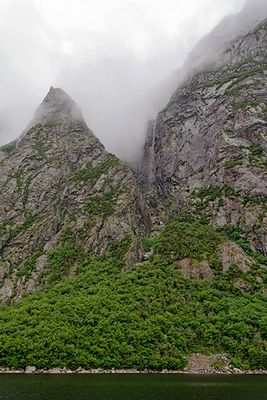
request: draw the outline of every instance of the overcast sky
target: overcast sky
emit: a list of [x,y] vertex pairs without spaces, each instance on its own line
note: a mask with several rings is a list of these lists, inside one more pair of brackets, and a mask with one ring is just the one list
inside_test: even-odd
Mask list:
[[207,33],[226,15],[240,10],[246,0],[39,0],[0,0],[0,143],[5,143],[18,136],[30,120],[34,111],[51,86],[59,86],[70,94],[82,109],[87,123],[108,149],[125,159],[134,159],[143,142],[146,121],[153,116],[159,106],[157,88],[162,86],[172,72],[182,65],[186,56],[200,38]]

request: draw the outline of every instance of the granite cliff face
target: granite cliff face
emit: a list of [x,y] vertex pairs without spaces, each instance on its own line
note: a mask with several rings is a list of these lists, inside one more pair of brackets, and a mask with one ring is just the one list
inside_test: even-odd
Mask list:
[[[110,246],[124,246],[126,263],[130,265],[139,259],[141,250],[138,240],[141,234],[147,231],[150,224],[149,216],[133,175],[129,168],[114,156],[106,152],[103,146],[86,125],[79,109],[70,97],[60,89],[51,88],[48,94],[36,112],[32,122],[18,140],[2,148],[0,154],[1,169],[0,174],[0,295],[0,304],[19,299],[22,295],[36,290],[46,284],[54,282],[64,276],[74,274],[78,263],[82,256],[88,258],[101,255],[108,251]],[[61,254],[65,255],[62,265],[56,267],[55,260]]]
[[[223,24],[197,46],[185,65],[188,72],[164,110],[149,124],[142,165],[137,179],[129,167],[105,150],[101,143],[88,128],[78,107],[70,97],[60,89],[51,88],[28,127],[16,141],[0,148],[0,304],[18,300],[24,295],[56,282],[66,276],[74,275],[86,260],[115,255],[125,262],[124,271],[134,264],[149,257],[149,252],[143,257],[142,239],[149,231],[153,224],[161,227],[183,210],[204,224],[203,232],[194,240],[205,240],[204,232],[208,223],[227,234],[214,248],[220,260],[221,271],[226,272],[235,264],[244,274],[262,261],[252,259],[255,252],[267,256],[267,143],[266,139],[267,129],[267,20],[258,23],[259,15],[253,15],[248,25],[244,24],[235,35],[231,29],[228,39],[221,41],[218,51],[207,57],[206,64],[202,59],[195,61],[205,43],[216,43],[224,28]],[[203,259],[203,251],[196,260],[189,253],[176,264],[188,278],[213,280],[214,275],[213,266]],[[226,19],[226,28],[233,25],[233,19]],[[249,247],[241,249],[235,242]]]
[[[0,148],[0,370],[23,369],[27,372],[42,371],[90,370],[125,369],[161,371],[184,369],[188,365],[187,372],[237,372],[241,369],[262,372],[267,370],[266,324],[267,240],[267,20],[258,21],[267,8],[264,0],[249,0],[243,14],[227,18],[193,50],[182,72],[187,71],[176,81],[181,83],[164,110],[150,123],[141,165],[136,172],[107,152],[87,126],[78,107],[70,97],[60,89],[51,88],[26,130],[16,141]],[[45,287],[38,295],[22,297]],[[207,54],[201,54],[208,47]]]
[[145,176],[149,189],[159,198],[158,203],[168,202],[174,212],[180,209],[185,209],[218,227],[237,228],[249,238],[252,248],[267,255],[267,216],[266,212],[267,196],[267,89],[266,85],[267,69],[267,20],[264,20],[244,35],[239,36],[226,44],[221,58],[194,73],[179,86],[166,107],[150,125],[145,149],[144,164]]

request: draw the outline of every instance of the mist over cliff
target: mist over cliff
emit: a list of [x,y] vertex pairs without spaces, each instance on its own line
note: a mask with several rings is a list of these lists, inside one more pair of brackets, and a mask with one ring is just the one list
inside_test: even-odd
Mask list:
[[[249,1],[242,12],[225,17],[212,31],[215,20],[227,7],[242,2],[205,0],[188,2],[165,0],[162,15],[169,22],[164,26],[175,30],[151,53],[151,46],[156,34],[149,35],[147,13],[141,14],[152,1],[144,0],[137,11],[136,2],[112,0],[112,11],[102,7],[105,2],[100,0],[87,16],[85,1],[66,2],[33,0],[29,3],[2,0],[1,4],[24,5],[13,14],[20,29],[3,31],[0,41],[11,32],[14,36],[13,46],[0,47],[4,66],[0,79],[3,84],[0,135],[11,140],[11,130],[26,118],[34,100],[48,80],[60,81],[62,88],[52,86],[42,102],[27,120],[27,126],[17,139],[0,148],[0,372],[69,372],[114,372],[120,370],[204,373],[267,373],[266,337],[267,253],[267,35],[266,4],[262,1]],[[176,42],[179,15],[173,13],[177,4],[189,30],[180,29],[180,35],[196,30],[186,37],[184,51],[181,42],[162,51],[165,43]],[[82,25],[90,20],[91,35],[64,31],[76,25],[75,18]],[[100,41],[94,30],[106,17],[108,24],[99,28],[109,34]],[[38,21],[38,13],[29,14],[33,3],[43,12],[44,22]],[[139,160],[136,165],[124,162],[107,150],[103,144],[128,161]],[[151,18],[158,23],[164,20],[155,18],[158,3],[153,2]],[[205,15],[206,29],[197,30],[201,15]],[[201,30],[203,38],[185,59]],[[166,73],[174,64],[176,68],[170,76]],[[95,19],[97,9],[104,19]],[[134,14],[137,20],[127,19],[128,14]]]
[[194,1],[160,0],[156,4],[150,0],[133,2],[118,0],[111,2],[102,0],[96,4],[92,2],[70,1],[67,6],[62,0],[41,2],[34,0],[27,1],[3,0],[0,6],[0,48],[1,72],[0,81],[2,89],[0,97],[0,143],[6,143],[19,135],[28,123],[36,106],[51,85],[62,87],[76,100],[83,110],[84,117],[95,133],[108,149],[124,159],[132,161],[138,158],[144,143],[147,123],[166,103],[180,80],[180,74],[175,71],[184,63],[188,53],[203,35],[207,34],[226,15],[240,11],[244,4],[245,0],[227,0],[223,2],[211,0]]

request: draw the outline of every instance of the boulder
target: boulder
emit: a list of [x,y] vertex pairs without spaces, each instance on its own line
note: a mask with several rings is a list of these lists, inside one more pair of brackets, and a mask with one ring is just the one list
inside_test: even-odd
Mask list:
[[176,264],[181,270],[185,278],[189,278],[199,280],[209,280],[209,281],[213,280],[214,276],[214,274],[212,270],[207,261],[201,261],[201,262],[190,258],[186,258],[182,260],[177,262]]
[[249,271],[249,270],[255,266],[255,262],[249,257],[248,257],[242,249],[236,244],[232,242],[226,242],[219,246],[219,251],[221,258],[223,271],[224,273],[228,271],[229,270],[231,266],[236,266],[240,271],[245,272]]

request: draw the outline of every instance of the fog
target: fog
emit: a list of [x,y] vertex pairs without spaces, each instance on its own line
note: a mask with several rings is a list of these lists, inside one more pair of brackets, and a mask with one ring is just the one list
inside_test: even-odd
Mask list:
[[[109,150],[125,160],[132,161],[137,158],[143,145],[147,122],[163,107],[181,79],[181,68],[190,52],[188,66],[198,62],[199,56],[207,46],[207,42],[203,41],[198,54],[191,51],[201,38],[209,33],[227,15],[239,12],[245,4],[244,0],[69,0],[0,0],[0,143],[4,144],[19,136],[31,119],[35,110],[47,93],[50,86],[61,87],[76,101],[81,108],[88,126]],[[265,0],[250,0],[250,4],[260,4],[264,4]]]

